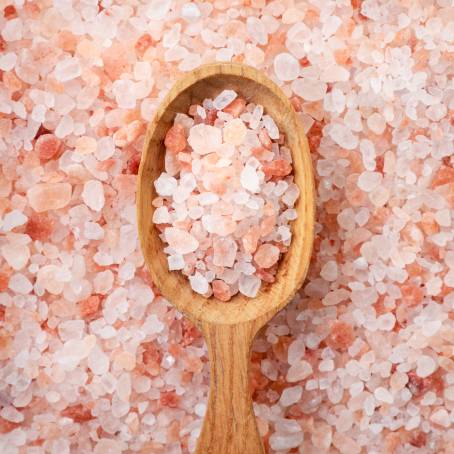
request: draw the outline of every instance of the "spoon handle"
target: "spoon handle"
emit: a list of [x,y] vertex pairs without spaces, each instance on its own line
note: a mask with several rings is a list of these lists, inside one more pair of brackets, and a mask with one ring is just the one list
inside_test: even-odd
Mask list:
[[263,454],[264,452],[253,411],[251,393],[249,385],[250,353],[255,331],[252,323],[230,325],[202,324],[202,328],[208,348],[210,363],[210,390],[208,404],[203,426],[197,447],[196,454]]

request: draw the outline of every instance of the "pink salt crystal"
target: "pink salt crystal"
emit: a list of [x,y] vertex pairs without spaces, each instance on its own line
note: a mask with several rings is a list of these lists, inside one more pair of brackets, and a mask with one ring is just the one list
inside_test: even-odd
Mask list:
[[258,241],[261,235],[260,234],[261,232],[260,227],[256,226],[252,226],[248,231],[242,238],[242,243],[245,250],[247,252],[251,254],[255,252],[257,248]]
[[199,124],[194,126],[190,130],[189,135],[188,142],[195,152],[202,155],[215,151],[222,143],[222,135],[221,130],[215,127],[209,125],[203,124]]
[[187,254],[194,251],[199,247],[199,243],[192,235],[185,231],[177,228],[171,227],[167,227],[164,232],[165,238],[171,248],[176,252],[180,254]]
[[267,149],[270,149],[272,145],[272,142],[268,133],[266,129],[264,128],[262,128],[259,132],[259,138],[261,145]]
[[239,118],[235,118],[235,119],[228,121],[225,125],[223,129],[223,136],[224,142],[233,145],[237,146],[241,145],[244,141],[246,134],[247,130],[245,125],[243,121]]
[[52,134],[42,134],[37,140],[35,145],[35,149],[38,153],[39,158],[43,161],[48,161],[57,158],[61,148],[61,141]]
[[218,237],[213,242],[213,264],[217,266],[224,267],[232,267],[235,261],[238,246],[236,242],[232,239],[228,237]]
[[235,118],[239,117],[244,111],[246,106],[246,101],[242,98],[236,98],[235,100],[225,107],[224,107],[223,111],[231,115]]
[[184,127],[180,124],[176,124],[170,128],[166,134],[164,143],[166,147],[169,151],[173,153],[177,153],[181,152],[186,148],[187,144]]
[[226,302],[231,299],[231,295],[230,288],[223,280],[217,279],[212,282],[213,293],[215,298],[220,299],[218,300]]
[[27,191],[27,197],[31,207],[37,212],[41,212],[63,208],[68,204],[71,199],[72,191],[72,186],[68,183],[41,183],[35,185]]
[[291,162],[290,164],[287,160],[279,159],[269,162],[263,164],[263,171],[267,180],[272,178],[277,177],[281,178],[290,174],[292,170]]
[[280,253],[279,249],[275,246],[270,244],[262,244],[257,250],[254,255],[254,260],[260,268],[269,268],[275,264],[278,261]]

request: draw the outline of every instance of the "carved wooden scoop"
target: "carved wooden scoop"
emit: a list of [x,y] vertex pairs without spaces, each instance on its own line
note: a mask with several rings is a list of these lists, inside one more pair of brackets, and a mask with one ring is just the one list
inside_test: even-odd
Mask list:
[[[197,454],[252,454],[263,453],[263,448],[256,424],[249,385],[250,350],[255,335],[273,316],[289,302],[303,282],[308,268],[313,241],[314,219],[314,193],[311,161],[307,140],[292,105],[280,88],[259,71],[244,65],[228,63],[216,63],[199,67],[178,81],[159,107],[146,135],[139,173],[137,203],[138,227],[142,250],[153,281],[165,297],[201,329],[207,344],[211,366],[209,399],[203,427],[197,449]],[[295,207],[299,216],[292,224],[293,237],[289,249],[280,262],[275,283],[263,284],[259,293],[253,300],[237,293],[228,304],[212,298],[206,298],[193,292],[186,277],[179,272],[169,271],[162,243],[152,222],[153,211],[152,200],[157,196],[153,183],[164,169],[164,136],[173,123],[176,112],[187,113],[191,104],[198,103],[208,97],[214,97],[226,88],[232,89],[248,101],[263,105],[266,113],[273,117],[281,132],[285,133],[287,145],[292,151],[294,179],[302,193]]]

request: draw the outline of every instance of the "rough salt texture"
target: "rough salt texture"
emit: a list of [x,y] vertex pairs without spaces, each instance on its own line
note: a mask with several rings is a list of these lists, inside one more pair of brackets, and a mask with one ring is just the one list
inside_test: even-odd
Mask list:
[[[286,252],[291,242],[288,213],[297,214],[294,205],[299,195],[299,189],[293,181],[290,150],[285,145],[285,137],[280,135],[274,120],[265,114],[262,105],[249,104],[234,91],[226,89],[220,92],[212,99],[206,99],[199,105],[190,105],[189,114],[179,113],[165,136],[165,169],[153,183],[157,194],[152,203],[156,208],[153,215],[153,221],[160,232],[164,250],[168,257],[168,266],[171,271],[180,270],[187,277],[194,292],[226,302],[239,292],[248,297],[256,297],[263,281],[274,282],[280,256]],[[279,143],[270,137],[279,138]]]
[[[253,395],[260,433],[270,453],[448,454],[454,452],[454,244],[452,224],[454,203],[453,120],[453,14],[450,0],[319,0],[292,2],[254,0],[205,3],[168,0],[132,2],[3,2],[0,17],[0,377],[0,452],[96,453],[147,452],[174,454],[193,452],[206,406],[208,373],[206,351],[199,332],[159,296],[149,281],[137,243],[134,203],[136,176],[145,127],[165,93],[180,74],[204,62],[219,60],[241,61],[262,69],[281,85],[300,114],[309,139],[315,169],[318,207],[315,246],[308,279],[294,301],[268,324],[253,346],[251,371]],[[297,75],[293,60],[281,54],[294,56],[300,66]],[[279,67],[281,61],[292,62],[288,68]]]

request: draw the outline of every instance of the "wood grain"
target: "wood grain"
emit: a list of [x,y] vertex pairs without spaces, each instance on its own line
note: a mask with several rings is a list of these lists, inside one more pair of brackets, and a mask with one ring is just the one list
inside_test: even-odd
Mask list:
[[[314,186],[309,146],[300,122],[289,101],[281,89],[262,73],[244,65],[229,63],[216,63],[199,67],[181,79],[175,84],[161,104],[147,130],[139,172],[137,200],[137,216],[140,242],[149,271],[154,282],[166,298],[202,329],[208,346],[211,363],[211,383],[208,409],[198,448],[198,454],[253,454],[262,452],[255,425],[248,386],[249,353],[254,336],[261,327],[289,302],[305,278],[311,255],[314,231]],[[238,293],[229,303],[220,302],[212,297],[206,298],[192,291],[185,276],[180,273],[168,271],[166,256],[163,251],[163,245],[152,223],[153,210],[152,200],[157,196],[152,182],[158,178],[164,167],[164,136],[173,123],[176,112],[187,112],[190,104],[199,103],[207,97],[213,97],[226,87],[235,90],[249,102],[262,104],[267,114],[271,115],[281,131],[285,133],[287,145],[292,151],[294,180],[302,193],[295,206],[299,216],[292,224],[292,241],[288,251],[280,262],[275,283],[263,285],[256,298],[250,299]]]

